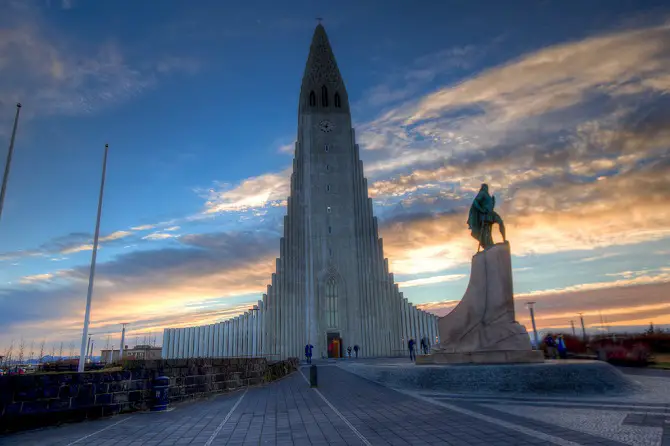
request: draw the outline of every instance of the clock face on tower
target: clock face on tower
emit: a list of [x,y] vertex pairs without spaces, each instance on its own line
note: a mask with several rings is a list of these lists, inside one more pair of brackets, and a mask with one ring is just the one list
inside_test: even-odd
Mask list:
[[334,124],[327,120],[324,120],[319,123],[319,128],[322,132],[327,133],[333,130],[334,128]]

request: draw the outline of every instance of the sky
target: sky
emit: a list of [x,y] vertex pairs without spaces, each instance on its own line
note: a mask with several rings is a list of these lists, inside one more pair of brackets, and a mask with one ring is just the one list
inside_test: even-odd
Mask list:
[[218,322],[248,309],[260,297],[270,279],[279,244],[297,127],[297,99],[316,17],[322,17],[349,93],[356,133],[390,268],[406,298],[425,309],[441,316],[455,306],[467,287],[471,259],[478,245],[467,232],[467,211],[481,183],[488,182],[506,226],[512,250],[517,320],[529,325],[525,301],[536,301],[536,322],[541,331],[567,327],[582,311],[587,330],[625,330],[670,323],[670,72],[670,9],[665,1],[467,1],[270,2],[168,1],[0,0],[0,141],[0,159],[4,165],[17,102],[23,103],[0,229],[0,350],[21,339],[59,343],[80,342],[105,142],[110,145],[90,329],[98,347],[119,344],[120,322],[130,322],[129,340],[156,335],[160,344],[162,328]]

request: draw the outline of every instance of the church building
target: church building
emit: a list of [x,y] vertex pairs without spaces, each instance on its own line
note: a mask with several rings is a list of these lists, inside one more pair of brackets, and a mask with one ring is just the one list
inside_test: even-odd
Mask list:
[[298,129],[283,236],[280,240],[280,254],[266,292],[251,311],[230,320],[206,326],[164,330],[163,358],[238,356],[267,356],[271,358],[303,357],[306,343],[314,346],[314,356],[343,357],[348,346],[359,345],[361,357],[399,356],[406,353],[408,338],[414,338],[417,343],[424,337],[432,344],[437,343],[437,317],[416,308],[403,297],[389,270],[378,228],[352,125],[348,95],[324,27],[320,23],[315,29],[302,81],[298,109]]

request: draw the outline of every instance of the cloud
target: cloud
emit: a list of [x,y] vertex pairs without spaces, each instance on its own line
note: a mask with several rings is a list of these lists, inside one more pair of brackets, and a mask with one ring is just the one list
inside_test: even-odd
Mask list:
[[579,263],[592,262],[605,259],[608,258],[616,257],[621,255],[621,253],[606,253],[596,256],[588,257],[577,260],[574,262]]
[[[63,255],[72,254],[84,251],[89,251],[93,249],[93,236],[90,234],[77,232],[54,238],[48,242],[43,244],[36,249],[22,250],[0,253],[0,261],[5,261],[19,258],[41,256],[50,256],[59,254]],[[99,245],[116,243],[134,234],[129,231],[116,231],[99,237]],[[55,257],[51,260],[64,260],[64,257]]]
[[[396,274],[425,276],[402,281],[409,294],[423,286],[464,279],[462,274],[444,274],[445,270],[468,263],[477,246],[466,228],[467,210],[481,182],[488,182],[497,198],[497,208],[505,220],[514,255],[525,256],[668,241],[670,210],[665,204],[670,191],[669,120],[670,27],[664,25],[595,36],[534,51],[508,63],[453,82],[422,97],[382,85],[372,89],[366,106],[385,107],[376,118],[358,127],[365,165],[391,270]],[[94,323],[103,328],[133,316],[154,327],[215,318],[235,307],[224,305],[235,296],[261,295],[273,271],[279,236],[278,232],[260,232],[182,235],[171,249],[132,252],[98,266]],[[536,285],[533,293],[518,296],[517,318],[527,323],[522,301],[531,297],[538,302],[538,317],[541,327],[564,326],[577,311],[584,311],[593,325],[596,312],[605,311],[613,323],[626,324],[651,318],[660,321],[670,320],[667,304],[667,272],[662,267],[618,272],[601,281],[545,290]],[[47,290],[35,285],[40,279],[28,279],[22,288],[0,289],[0,300],[14,318],[5,324],[45,330],[57,322],[73,330],[81,323],[81,299],[88,275],[86,267],[59,272],[60,287]],[[265,216],[269,208],[283,206],[288,195],[291,170],[253,176],[235,184],[216,182],[210,190],[198,191],[207,201],[198,219],[224,213]],[[21,251],[19,256],[62,253],[90,246],[90,234],[71,234],[34,250]],[[452,65],[429,72],[412,69],[407,76],[418,79],[411,87],[420,92],[423,80],[460,70]],[[440,313],[452,309],[457,301],[422,303],[421,308]],[[49,76],[66,76],[71,68],[59,61],[49,66]],[[608,257],[585,254],[578,267],[589,268]],[[177,236],[167,228],[144,236],[148,240]],[[168,225],[132,226],[132,231],[147,231]],[[115,239],[128,243],[128,231],[117,231]]]
[[450,275],[442,275],[410,280],[396,283],[402,288],[406,288],[410,287],[441,283],[446,282],[456,281],[464,279],[467,276],[464,274],[452,274]]
[[205,205],[205,213],[210,214],[224,212],[238,212],[273,206],[282,206],[289,193],[289,185],[291,170],[288,169],[278,173],[271,173],[246,179],[235,186],[224,183],[216,182],[215,187],[206,191],[207,201]]
[[143,231],[152,229],[156,227],[158,225],[154,224],[145,224],[147,225],[143,225],[132,227],[131,229],[134,231]]
[[164,231],[176,231],[182,228],[179,226],[172,226],[164,229]]
[[154,232],[154,233],[142,237],[143,240],[161,240],[180,237],[180,235],[167,233]]
[[[657,325],[670,324],[670,304],[667,300],[667,296],[670,291],[670,276],[667,271],[655,277],[648,277],[642,280],[629,280],[616,283],[594,283],[560,289],[554,289],[515,295],[515,305],[516,319],[531,332],[532,327],[528,311],[525,306],[526,302],[531,300],[535,301],[535,319],[538,330],[547,330],[570,327],[570,320],[579,325],[579,312],[583,315],[588,331],[599,330],[603,319],[608,325],[625,329],[637,326],[644,326],[652,322]],[[418,306],[426,311],[442,316],[448,314],[460,301],[430,302]]]
[[282,145],[278,148],[278,153],[293,155],[295,151],[295,142],[293,142],[288,144]]
[[[38,115],[79,115],[93,113],[105,107],[128,100],[155,86],[164,76],[176,73],[191,73],[197,63],[190,58],[171,55],[157,57],[152,55],[134,59],[127,50],[111,40],[96,42],[77,38],[66,30],[54,28],[46,17],[41,6],[33,2],[11,2],[3,7],[3,13],[0,19],[0,96],[3,104],[24,103],[22,116],[29,118]],[[61,9],[70,9],[74,3],[70,1],[62,1]]]
[[[112,261],[97,263],[91,330],[99,331],[129,320],[135,321],[135,328],[140,325],[157,329],[163,326],[193,323],[218,317],[237,311],[239,297],[254,294],[259,299],[271,275],[278,244],[278,233],[263,231],[234,232],[184,236],[178,240],[181,246],[174,248],[133,252],[118,256]],[[80,327],[84,309],[82,304],[88,282],[89,266],[83,266],[71,269],[24,277],[20,286],[0,288],[0,302],[4,309],[0,317],[7,336],[15,330],[28,330],[35,336],[43,336],[53,331],[54,326],[58,326],[62,336],[74,336]],[[59,282],[49,287],[39,285],[57,278]]]
[[20,279],[21,284],[30,284],[38,282],[47,281],[48,281],[54,277],[54,275],[50,273],[46,273],[44,274],[40,274],[28,276],[25,276]]

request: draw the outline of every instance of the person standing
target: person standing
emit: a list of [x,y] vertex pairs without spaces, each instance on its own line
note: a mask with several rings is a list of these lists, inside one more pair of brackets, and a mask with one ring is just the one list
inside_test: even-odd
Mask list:
[[311,364],[311,360],[312,354],[313,345],[309,344],[308,343],[305,347],[305,352],[306,360],[308,364]]
[[422,337],[420,341],[420,346],[422,354],[426,354],[426,344],[425,337]]
[[347,347],[348,357],[351,358],[352,348],[353,347],[349,346]]
[[356,343],[353,348],[355,353],[355,357],[358,358],[359,347]]
[[556,344],[552,335],[550,334],[549,334],[545,337],[544,341],[547,351],[547,355],[550,359],[554,359],[556,356]]
[[561,359],[566,359],[567,357],[567,350],[563,335],[559,334],[557,337],[556,345],[557,343],[558,354]]
[[408,347],[410,356],[410,360],[414,361],[416,360],[416,356],[414,351],[415,343],[414,339],[412,338],[410,338],[408,342]]

